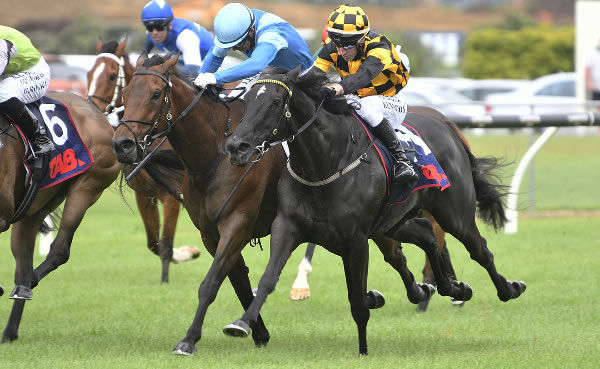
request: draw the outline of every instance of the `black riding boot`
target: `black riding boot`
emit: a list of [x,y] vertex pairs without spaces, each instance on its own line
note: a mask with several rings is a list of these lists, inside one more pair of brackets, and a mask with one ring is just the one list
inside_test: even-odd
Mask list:
[[43,130],[34,114],[28,109],[26,105],[17,98],[14,97],[0,104],[0,110],[6,112],[23,131],[26,136],[30,139],[35,156],[43,155],[52,151],[55,147],[53,142],[44,134]]
[[398,139],[395,131],[388,120],[385,118],[375,127],[373,127],[373,131],[377,136],[390,151],[395,161],[394,172],[394,184],[400,184],[416,180],[418,177],[411,164],[405,154],[402,144]]

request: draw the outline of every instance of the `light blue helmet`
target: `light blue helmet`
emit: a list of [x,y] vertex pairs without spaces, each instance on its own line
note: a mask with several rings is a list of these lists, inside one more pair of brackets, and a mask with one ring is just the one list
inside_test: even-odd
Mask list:
[[146,22],[165,21],[169,21],[173,19],[173,12],[170,6],[166,1],[162,0],[152,0],[145,5],[142,11],[141,17],[141,21],[145,23]]
[[217,14],[214,21],[214,31],[216,35],[215,43],[217,46],[225,49],[233,47],[243,41],[251,28],[255,22],[255,17],[251,10],[245,5],[238,3],[231,3],[224,6]]

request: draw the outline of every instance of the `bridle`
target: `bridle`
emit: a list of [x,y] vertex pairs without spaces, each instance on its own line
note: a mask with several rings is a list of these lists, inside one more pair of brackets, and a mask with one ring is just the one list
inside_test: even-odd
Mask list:
[[269,140],[266,140],[261,144],[255,147],[259,154],[255,161],[259,160],[270,147],[275,146],[284,142],[291,142],[301,133],[313,123],[316,119],[319,111],[326,98],[322,99],[311,118],[299,128],[296,132],[289,135],[288,137],[281,140],[275,140],[271,141],[270,139],[274,138],[278,135],[281,122],[284,116],[286,123],[290,121],[292,117],[289,107],[289,103],[293,95],[292,91],[284,82],[273,79],[260,79],[255,82],[254,85],[261,84],[274,84],[283,87],[287,93],[283,111],[283,115],[280,116],[276,125],[271,134]]
[[93,98],[101,101],[108,104],[105,109],[103,113],[107,115],[113,112],[118,113],[124,110],[122,103],[118,108],[117,103],[118,96],[121,94],[122,89],[126,87],[126,82],[124,66],[125,66],[125,61],[123,56],[119,57],[111,53],[101,53],[97,55],[96,60],[103,58],[108,58],[116,62],[119,66],[117,80],[111,101],[109,101],[101,96],[93,95],[87,95],[87,99],[93,103]]

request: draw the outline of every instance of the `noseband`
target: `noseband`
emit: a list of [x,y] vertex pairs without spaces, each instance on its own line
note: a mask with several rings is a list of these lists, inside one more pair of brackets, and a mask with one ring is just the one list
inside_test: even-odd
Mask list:
[[102,53],[97,55],[96,60],[103,58],[108,58],[116,62],[119,66],[117,81],[113,94],[111,102],[101,96],[93,95],[87,95],[87,99],[92,102],[92,98],[97,99],[107,104],[103,114],[107,115],[112,112],[116,112],[117,106],[117,100],[120,93],[123,88],[126,87],[126,83],[124,67],[125,63],[123,57],[118,57],[111,53]]

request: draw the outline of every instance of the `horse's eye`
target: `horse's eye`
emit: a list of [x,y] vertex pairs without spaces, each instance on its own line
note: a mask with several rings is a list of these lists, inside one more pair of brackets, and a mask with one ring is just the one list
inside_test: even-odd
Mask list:
[[159,99],[161,95],[161,91],[157,89],[158,90],[155,90],[152,96],[152,99]]
[[109,77],[109,80],[112,81],[113,81],[117,78],[117,74],[116,73],[112,73]]

